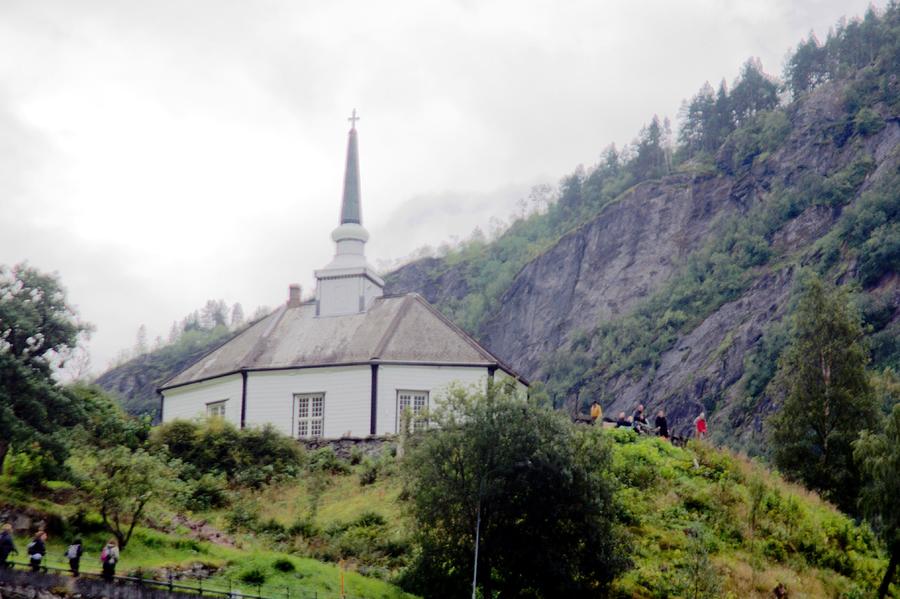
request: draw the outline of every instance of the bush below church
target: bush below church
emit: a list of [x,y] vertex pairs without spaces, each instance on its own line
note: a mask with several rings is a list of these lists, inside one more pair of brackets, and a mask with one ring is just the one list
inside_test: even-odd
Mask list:
[[[181,460],[185,467],[185,478],[201,481],[205,475],[221,475],[230,485],[253,488],[295,477],[302,473],[306,464],[305,455],[293,440],[277,431],[271,426],[239,430],[229,423],[216,419],[204,421],[191,421],[177,420],[161,425],[154,430],[149,443],[154,451]],[[213,480],[206,480],[202,486],[212,492]]]

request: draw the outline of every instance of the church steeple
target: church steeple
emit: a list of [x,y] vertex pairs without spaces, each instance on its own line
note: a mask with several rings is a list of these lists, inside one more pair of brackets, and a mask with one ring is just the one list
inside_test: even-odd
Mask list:
[[340,223],[331,236],[336,245],[335,256],[326,267],[315,272],[317,283],[316,297],[317,301],[317,315],[330,316],[365,312],[375,298],[381,296],[384,282],[367,261],[365,255],[365,245],[370,235],[361,222],[359,161],[357,134],[355,123],[359,119],[354,108],[349,134],[344,179]]
[[360,191],[360,183],[358,149],[357,135],[355,123],[358,119],[355,108],[351,117],[347,119],[352,123],[349,135],[346,160],[340,224],[351,223],[361,224]]

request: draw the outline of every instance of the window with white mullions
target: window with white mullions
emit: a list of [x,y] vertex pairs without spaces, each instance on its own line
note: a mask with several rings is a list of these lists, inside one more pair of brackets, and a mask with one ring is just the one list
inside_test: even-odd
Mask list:
[[296,419],[296,433],[299,438],[311,438],[322,437],[324,430],[324,393],[314,393],[310,394],[294,394],[294,399]]
[[207,414],[207,418],[224,418],[227,400],[220,400],[222,401],[211,402],[206,404]]
[[403,415],[408,411],[410,415],[412,424],[412,430],[416,432],[427,429],[428,425],[427,413],[429,401],[429,391],[397,390],[397,432],[399,432],[403,422]]

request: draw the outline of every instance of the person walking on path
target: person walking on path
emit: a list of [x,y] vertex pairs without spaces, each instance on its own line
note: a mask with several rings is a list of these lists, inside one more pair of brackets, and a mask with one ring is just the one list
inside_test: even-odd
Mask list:
[[602,408],[599,403],[596,399],[591,405],[590,411],[590,415],[592,420],[592,424],[596,425],[599,420],[602,424]]
[[12,526],[7,523],[2,526],[2,531],[0,531],[0,569],[5,569],[9,567],[8,558],[11,553],[19,554],[15,546],[12,535]]
[[663,410],[659,410],[655,420],[655,426],[657,431],[657,435],[660,437],[668,440],[669,435],[667,421],[665,414]]
[[73,577],[79,577],[80,565],[80,561],[83,554],[83,549],[81,539],[77,539],[66,549],[66,554]]
[[102,565],[102,578],[108,582],[112,582],[115,575],[115,568],[119,558],[119,549],[115,539],[111,538],[100,554],[100,558]]
[[46,553],[46,547],[45,543],[48,535],[43,531],[39,531],[28,545],[27,549],[30,560],[30,565],[33,572],[39,572],[42,561]]
[[699,416],[695,418],[694,422],[696,433],[697,439],[705,439],[707,432],[707,424],[705,416],[705,412],[701,412]]

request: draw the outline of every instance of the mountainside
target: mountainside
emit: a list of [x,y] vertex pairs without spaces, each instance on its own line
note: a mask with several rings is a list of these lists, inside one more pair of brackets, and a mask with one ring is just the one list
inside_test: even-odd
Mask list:
[[[446,256],[417,260],[387,275],[386,293],[418,292],[529,379],[541,382],[555,405],[576,412],[598,398],[609,416],[643,401],[652,411],[663,407],[680,433],[702,409],[710,413],[714,437],[751,449],[766,417],[781,400],[768,386],[785,343],[785,324],[798,275],[809,269],[850,289],[869,333],[873,369],[900,368],[900,171],[900,90],[896,67],[900,60],[900,7],[890,4],[881,15],[871,10],[862,21],[842,21],[822,45],[811,36],[788,59],[783,84],[764,73],[758,62],[748,61],[730,89],[723,82],[716,93],[708,83],[686,105],[676,146],[667,141],[669,125],[654,117],[628,149],[605,148],[597,165],[565,176],[555,194],[533,193],[536,210],[515,220],[503,234],[489,242],[479,233]],[[131,413],[156,410],[155,387],[219,342],[206,340],[189,348],[158,350],[102,375],[97,382],[120,395]]]
[[[471,330],[486,346],[530,379],[545,381],[554,402],[575,412],[597,397],[608,414],[631,410],[641,401],[651,409],[665,408],[676,429],[683,431],[702,409],[712,413],[713,428],[721,439],[737,444],[761,430],[762,419],[774,406],[764,389],[772,373],[748,393],[748,374],[761,359],[770,372],[780,350],[778,335],[798,272],[807,267],[840,284],[851,284],[871,333],[874,366],[898,366],[896,340],[900,334],[900,282],[897,277],[900,132],[896,68],[873,63],[799,95],[793,103],[748,117],[709,154],[698,153],[659,179],[641,182],[601,208],[596,215],[564,235],[522,267]],[[478,259],[451,257],[411,263],[388,276],[388,292],[418,291],[450,314],[468,297],[480,292],[469,275]]]

